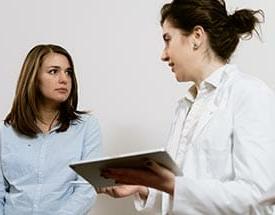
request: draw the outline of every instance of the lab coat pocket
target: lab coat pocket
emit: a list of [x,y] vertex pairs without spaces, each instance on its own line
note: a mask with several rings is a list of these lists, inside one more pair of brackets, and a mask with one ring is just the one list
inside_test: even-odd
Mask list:
[[201,134],[202,138],[200,144],[202,150],[205,155],[207,164],[207,172],[215,178],[222,179],[226,178],[231,172],[232,162],[232,115],[227,110],[223,109],[218,109],[214,114],[207,126]]
[[207,173],[212,177],[220,180],[224,180],[228,178],[228,177],[231,173],[232,162],[231,155],[231,151],[229,147],[221,149],[217,149],[211,148],[205,149],[205,154],[207,165]]

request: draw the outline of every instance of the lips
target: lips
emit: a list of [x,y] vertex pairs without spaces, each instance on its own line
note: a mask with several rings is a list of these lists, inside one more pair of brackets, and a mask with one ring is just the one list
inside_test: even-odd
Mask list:
[[170,62],[168,65],[171,67],[175,66],[174,65],[174,63]]
[[68,91],[68,89],[66,88],[57,88],[56,91],[63,93],[67,93]]
[[169,68],[170,66],[173,73],[174,71],[173,66],[174,68],[174,63],[170,62],[168,65],[169,65]]

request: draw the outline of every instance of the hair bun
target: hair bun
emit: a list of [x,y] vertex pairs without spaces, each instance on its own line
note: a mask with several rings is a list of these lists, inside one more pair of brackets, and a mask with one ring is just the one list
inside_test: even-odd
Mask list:
[[260,14],[261,17],[264,17],[264,14],[262,10],[257,10],[257,11],[246,9],[242,9],[240,10],[236,10],[234,14],[228,16],[229,20],[229,24],[230,24],[232,28],[234,28],[237,33],[237,34],[241,35],[243,34],[247,34],[247,36],[252,36],[252,32],[255,28],[255,26],[256,24],[261,22],[257,16],[256,15],[256,14]]

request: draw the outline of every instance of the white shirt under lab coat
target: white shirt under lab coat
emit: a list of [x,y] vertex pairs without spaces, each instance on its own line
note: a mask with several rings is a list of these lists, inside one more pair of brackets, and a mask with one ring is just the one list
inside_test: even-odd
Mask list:
[[170,134],[167,148],[183,171],[184,176],[175,178],[174,198],[151,188],[147,201],[143,203],[139,198],[135,202],[136,208],[150,214],[197,215],[234,215],[261,214],[265,215],[272,214],[272,209],[268,207],[260,207],[257,203],[263,194],[275,181],[275,98],[273,92],[261,81],[247,74],[241,73],[236,66],[227,64],[211,74],[206,80],[201,83],[200,88],[195,97],[194,86],[189,89],[188,95],[179,101],[176,111]]

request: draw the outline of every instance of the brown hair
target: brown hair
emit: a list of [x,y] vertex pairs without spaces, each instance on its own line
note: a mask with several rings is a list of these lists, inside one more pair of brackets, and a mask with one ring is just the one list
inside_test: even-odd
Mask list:
[[264,14],[262,10],[255,10],[246,9],[236,10],[234,14],[228,16],[224,0],[173,0],[172,2],[164,5],[161,10],[161,26],[164,22],[167,19],[173,26],[182,30],[188,34],[191,34],[195,26],[202,26],[208,35],[209,41],[209,45],[218,57],[225,61],[228,61],[235,50],[239,42],[239,40],[242,36],[246,36],[246,38],[252,37],[253,29],[259,35],[255,29],[256,25],[261,22],[256,15],[258,14],[264,19]]
[[18,132],[27,136],[31,137],[35,137],[37,133],[41,132],[41,131],[36,124],[36,121],[39,117],[38,108],[38,104],[40,93],[38,89],[37,82],[37,78],[38,72],[43,61],[43,57],[50,53],[56,53],[64,55],[68,60],[70,64],[71,70],[70,74],[72,82],[72,86],[70,94],[67,100],[60,104],[60,110],[59,118],[60,126],[57,130],[57,132],[62,132],[67,130],[71,122],[80,118],[79,114],[85,113],[87,112],[77,111],[78,96],[77,91],[77,82],[74,69],[74,65],[71,57],[69,53],[65,49],[60,46],[56,45],[49,44],[47,45],[38,45],[32,48],[27,55],[23,64],[19,78],[17,84],[14,101],[10,112],[4,120],[5,124],[9,124]]

